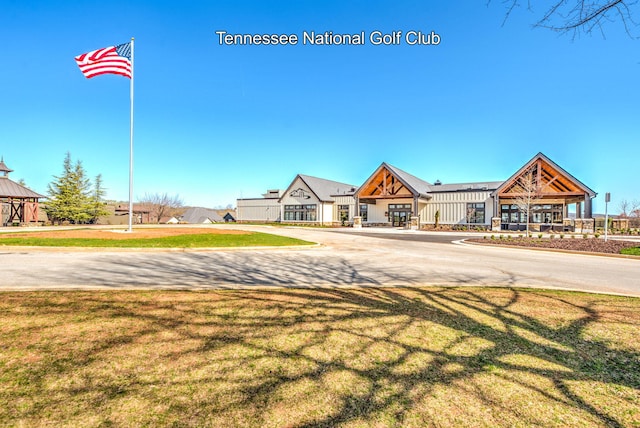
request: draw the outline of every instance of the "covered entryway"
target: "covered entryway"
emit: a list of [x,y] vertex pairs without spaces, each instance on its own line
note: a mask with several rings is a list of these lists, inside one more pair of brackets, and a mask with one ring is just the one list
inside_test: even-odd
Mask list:
[[530,161],[492,193],[495,203],[494,212],[498,213],[501,230],[525,230],[529,224],[529,230],[542,231],[573,231],[575,221],[569,218],[569,207],[575,203],[576,219],[592,219],[591,199],[597,194],[540,152]]
[[365,182],[355,193],[356,205],[360,207],[360,215],[366,211],[366,220],[362,219],[364,225],[374,225],[400,227],[410,224],[417,227],[419,226],[418,216],[420,203],[425,204],[429,199],[429,183],[388,164],[383,163]]

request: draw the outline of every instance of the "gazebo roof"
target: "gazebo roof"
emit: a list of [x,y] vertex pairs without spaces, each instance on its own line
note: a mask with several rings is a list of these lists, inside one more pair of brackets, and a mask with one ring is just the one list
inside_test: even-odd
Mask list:
[[10,172],[13,172],[13,170],[9,169],[7,166],[4,162],[3,158],[0,158],[0,172],[4,172],[6,174],[2,174],[5,175]]
[[37,199],[41,198],[45,198],[45,196],[35,192],[20,184],[13,181],[8,178],[8,173],[13,172],[13,170],[9,169],[2,158],[0,158],[0,198],[8,198],[29,199],[33,198]]
[[26,199],[27,198],[45,198],[45,196],[35,192],[5,177],[0,177],[0,198],[5,197]]

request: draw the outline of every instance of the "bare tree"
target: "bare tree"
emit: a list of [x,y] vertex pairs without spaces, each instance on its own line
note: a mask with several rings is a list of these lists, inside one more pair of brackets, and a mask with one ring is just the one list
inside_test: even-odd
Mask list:
[[630,205],[629,201],[625,199],[620,202],[618,207],[620,212],[619,216],[622,218],[626,218],[629,216],[630,210]]
[[627,207],[628,209],[626,218],[630,219],[629,220],[629,227],[640,228],[640,200],[635,200],[630,203],[627,201],[622,201],[628,204]]
[[472,207],[468,207],[467,210],[467,219],[466,217],[467,223],[467,229],[470,230],[471,228],[471,222],[475,215],[476,210]]
[[145,193],[142,198],[138,198],[141,203],[148,205],[148,206],[154,219],[158,224],[163,217],[174,215],[176,211],[183,207],[183,202],[179,195],[170,196],[166,193],[162,194],[158,193]]
[[526,222],[526,234],[528,238],[530,235],[530,230],[529,226],[530,220],[531,206],[540,199],[540,189],[535,168],[531,168],[521,175],[513,189],[515,196],[514,202],[521,214],[521,218],[524,217]]
[[[561,33],[572,33],[574,38],[582,33],[589,34],[599,30],[604,37],[604,25],[616,21],[620,22],[627,34],[631,35],[631,28],[638,24],[632,19],[639,0],[555,0],[546,6],[546,12],[539,17],[533,27],[546,28]],[[501,0],[506,8],[504,23],[515,10],[520,7],[526,7],[529,11],[533,11],[535,5],[542,2],[534,0]]]

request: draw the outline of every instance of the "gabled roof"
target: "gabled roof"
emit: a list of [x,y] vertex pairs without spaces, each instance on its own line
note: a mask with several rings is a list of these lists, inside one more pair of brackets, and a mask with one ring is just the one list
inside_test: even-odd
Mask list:
[[[594,198],[597,194],[597,193],[581,182],[546,156],[541,151],[535,156],[501,185],[490,195],[495,196],[509,189],[517,181],[519,177],[537,163],[541,162],[540,167],[545,165],[558,174],[556,177],[546,177],[546,181],[545,185],[549,186],[555,181],[560,184],[564,181],[570,185],[589,195],[590,198]],[[563,189],[558,187],[558,193],[563,193]]]
[[35,192],[30,189],[15,182],[6,177],[0,177],[0,197],[23,198],[45,198],[46,196],[40,194]]
[[396,167],[389,164],[383,163],[383,165],[387,167],[387,169],[396,175],[406,186],[410,187],[416,191],[418,195],[424,197],[428,197],[428,193],[430,192],[432,184],[410,174]]
[[189,207],[186,211],[181,217],[181,221],[188,223],[195,224],[201,224],[209,220],[212,222],[220,222],[224,219],[218,214],[216,210],[200,207]]
[[280,200],[281,201],[284,196],[289,194],[297,179],[301,179],[320,202],[334,202],[333,196],[338,196],[353,195],[356,188],[356,186],[350,184],[333,181],[311,176],[300,174],[298,174],[287,188]]
[[[364,184],[357,189],[356,194],[359,194],[366,187],[385,169],[398,179],[403,186],[415,196],[426,198],[430,197],[428,194],[432,186],[431,184],[412,175],[392,165],[383,162],[364,183]],[[361,197],[365,197],[370,195],[358,195]]]

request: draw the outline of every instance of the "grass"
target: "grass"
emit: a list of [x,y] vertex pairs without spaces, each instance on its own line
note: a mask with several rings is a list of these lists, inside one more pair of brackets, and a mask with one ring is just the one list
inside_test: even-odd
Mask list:
[[631,248],[622,249],[621,251],[621,254],[631,255],[640,256],[640,247],[633,247]]
[[399,289],[339,289],[193,292],[175,291],[60,292],[2,293],[0,301],[0,403],[0,426],[240,426],[251,427],[544,426],[640,426],[640,299],[577,293],[507,289],[445,288],[403,288]]
[[38,246],[75,247],[124,248],[192,248],[225,247],[268,246],[309,245],[314,243],[292,238],[257,232],[242,234],[188,234],[153,238],[111,239],[89,238],[76,238],[30,237],[26,232],[24,237],[4,238],[0,239],[0,245]]

